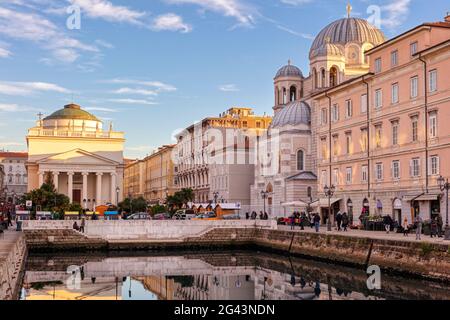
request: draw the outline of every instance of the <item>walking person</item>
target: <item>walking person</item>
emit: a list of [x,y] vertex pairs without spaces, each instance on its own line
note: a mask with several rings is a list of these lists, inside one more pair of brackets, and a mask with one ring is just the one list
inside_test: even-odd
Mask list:
[[435,235],[437,238],[438,234],[438,229],[437,220],[438,219],[434,218],[432,220],[431,218],[430,232],[430,236],[432,239]]
[[304,213],[303,211],[300,217],[300,222],[301,230],[304,230],[304,225],[306,224],[307,218],[305,211]]
[[415,220],[416,236],[416,240],[421,240],[421,236],[422,230],[423,220],[420,214],[420,213],[416,216]]
[[257,215],[256,211],[253,211],[251,217],[252,220],[256,220],[257,216]]
[[85,231],[85,217],[83,216],[81,220],[80,228],[80,232],[84,233]]
[[383,219],[384,226],[387,234],[391,233],[390,232],[392,221],[390,216],[388,215],[386,215]]
[[294,213],[290,216],[290,220],[291,230],[295,230],[295,213]]
[[437,221],[437,227],[438,237],[441,238],[442,236],[443,224],[443,220],[441,214],[438,214],[437,219],[436,217]]
[[407,218],[405,216],[403,223],[402,228],[403,226],[403,235],[407,237],[409,232],[409,226]]
[[246,220],[249,220],[250,216],[249,212],[246,212]]
[[339,210],[336,215],[337,230],[340,231],[341,231],[342,218],[342,214],[341,214],[340,210]]
[[262,211],[261,210],[259,216],[260,220],[263,220],[264,215]]
[[313,220],[316,232],[319,232],[320,225],[320,221],[321,219],[318,213],[316,213],[313,218]]
[[9,210],[8,209],[7,214],[8,226],[12,226],[11,227],[13,226],[12,219],[11,211]]
[[268,216],[267,212],[264,212],[263,218],[264,220],[268,220]]
[[346,212],[344,212],[342,216],[342,223],[343,231],[346,232],[347,232],[347,228],[349,224],[349,218]]

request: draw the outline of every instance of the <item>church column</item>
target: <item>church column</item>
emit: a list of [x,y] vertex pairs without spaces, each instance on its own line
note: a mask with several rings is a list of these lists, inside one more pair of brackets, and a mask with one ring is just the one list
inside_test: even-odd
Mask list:
[[68,196],[70,200],[70,204],[71,203],[73,202],[73,180],[74,172],[69,172],[67,173],[68,177]]
[[88,196],[88,189],[87,191],[88,183],[88,177],[89,173],[87,172],[82,172],[83,181],[82,188],[82,198],[83,196],[82,202],[84,203],[85,200],[87,204]]
[[38,173],[39,177],[38,184],[39,182],[38,188],[39,188],[43,185],[44,181],[44,172],[40,171]]
[[102,177],[103,173],[96,173],[97,178],[96,187],[96,202],[97,206],[101,205],[102,203]]
[[116,194],[116,173],[111,173],[111,183],[110,187],[111,187],[110,191],[111,203],[117,205],[118,205],[117,201],[118,201]]
[[53,172],[53,182],[56,192],[58,192],[59,182],[59,172]]

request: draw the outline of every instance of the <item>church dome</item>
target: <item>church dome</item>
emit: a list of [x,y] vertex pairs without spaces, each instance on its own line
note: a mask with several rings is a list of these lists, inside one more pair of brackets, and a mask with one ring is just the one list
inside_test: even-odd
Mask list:
[[96,121],[100,122],[100,120],[89,112],[82,110],[80,106],[75,104],[70,104],[65,106],[64,107],[64,108],[57,111],[52,114],[44,119],[44,121],[49,120],[61,120],[65,119],[70,120],[79,120]]
[[277,128],[289,125],[293,126],[303,124],[310,125],[311,121],[311,110],[308,104],[304,102],[300,101],[292,101],[281,110],[275,114],[271,124],[271,128]]
[[320,56],[344,56],[344,48],[340,45],[333,44],[329,43],[328,43],[323,46],[318,48],[318,49],[312,51],[311,53],[313,57]]
[[361,45],[365,43],[369,43],[375,46],[385,42],[385,37],[381,30],[378,29],[367,21],[363,19],[350,17],[348,18],[344,18],[331,23],[322,30],[315,39],[310,51],[310,58],[314,58],[316,53],[321,51],[319,49],[323,48],[328,44],[340,45],[344,46],[349,43],[355,43]]
[[303,78],[303,75],[300,69],[297,67],[293,65],[292,66],[289,60],[288,64],[279,69],[275,77],[275,79],[277,79],[283,77],[296,77]]

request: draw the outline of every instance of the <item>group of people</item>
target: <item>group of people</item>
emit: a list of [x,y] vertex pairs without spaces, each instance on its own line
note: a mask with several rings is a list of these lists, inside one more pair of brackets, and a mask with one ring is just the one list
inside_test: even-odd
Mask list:
[[[249,212],[246,212],[246,219],[249,220],[256,220],[258,217],[258,215],[256,211],[254,211],[250,214]],[[259,219],[262,220],[269,220],[269,216],[268,216],[267,212],[260,211],[259,215]]]
[[0,213],[0,232],[3,232],[3,230],[7,230],[11,225],[11,227],[13,226],[12,221],[13,221],[11,211],[9,210],[5,213]]
[[350,220],[348,214],[345,212],[341,213],[340,209],[336,214],[335,218],[337,227],[337,231],[342,231],[342,230],[346,232],[348,227],[350,223]]
[[317,213],[310,213],[306,214],[305,212],[299,212],[295,211],[290,217],[290,222],[291,230],[295,230],[295,225],[299,223],[301,230],[304,230],[305,225],[306,226],[310,226],[311,228],[315,228],[316,232],[319,232],[321,219],[319,214]]
[[[413,229],[416,231],[416,240],[421,240],[421,236],[424,223],[424,221],[420,213],[415,217],[413,225],[410,225],[407,218],[405,216],[403,223],[402,228],[403,226],[403,232],[404,236],[408,236],[410,230]],[[430,223],[430,238],[437,237],[441,238],[443,233],[443,222],[442,218],[440,214],[439,214],[431,218]]]
[[82,217],[81,220],[80,225],[78,225],[77,221],[74,221],[73,228],[74,230],[84,233],[85,231],[85,217]]

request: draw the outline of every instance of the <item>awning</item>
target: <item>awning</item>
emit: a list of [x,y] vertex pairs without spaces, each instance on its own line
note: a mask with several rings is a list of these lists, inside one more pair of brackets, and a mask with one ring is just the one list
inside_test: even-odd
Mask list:
[[314,206],[323,207],[328,207],[329,204],[332,205],[337,202],[341,201],[343,199],[339,198],[331,198],[329,203],[328,198],[322,198],[324,199],[320,199],[319,202],[314,203]]
[[438,194],[418,194],[416,195],[408,195],[403,197],[403,200],[408,202],[415,201],[431,201],[438,200],[438,199],[440,195]]
[[287,202],[280,204],[284,207],[307,207],[308,205],[308,204],[302,201],[290,201],[292,202]]

